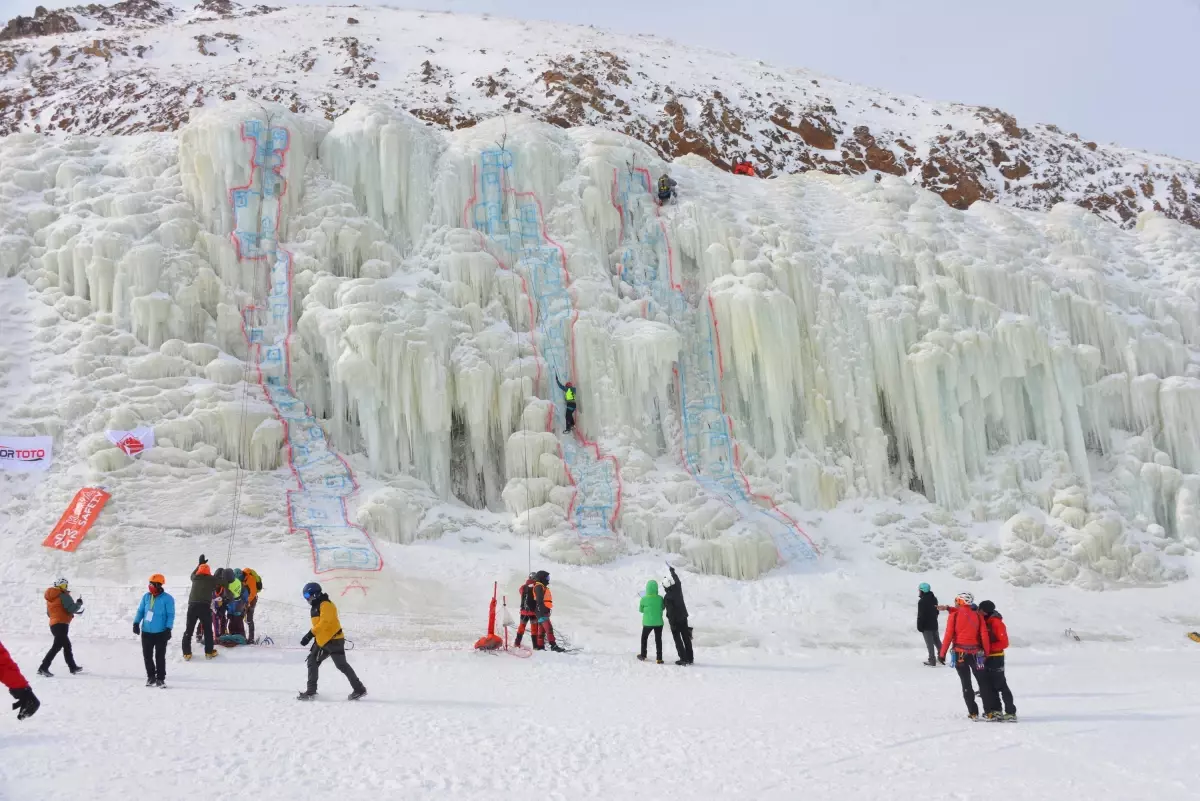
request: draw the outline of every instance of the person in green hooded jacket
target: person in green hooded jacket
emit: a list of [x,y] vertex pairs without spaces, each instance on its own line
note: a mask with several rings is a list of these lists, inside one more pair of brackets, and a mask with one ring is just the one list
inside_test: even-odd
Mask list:
[[649,634],[653,631],[655,640],[656,652],[656,660],[658,664],[663,664],[662,647],[662,633],[664,625],[663,617],[664,599],[658,593],[658,583],[652,579],[647,582],[645,593],[641,599],[639,608],[642,616],[641,648],[637,659],[645,661],[647,657],[647,649]]

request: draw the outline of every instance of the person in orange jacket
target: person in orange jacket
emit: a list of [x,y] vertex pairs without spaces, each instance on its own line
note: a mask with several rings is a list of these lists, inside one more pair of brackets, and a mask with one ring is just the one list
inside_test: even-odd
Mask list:
[[[981,601],[978,607],[986,622],[990,643],[985,664],[986,668],[988,694],[983,696],[984,714],[990,720],[1017,721],[1016,708],[1012,693],[1007,684],[1005,670],[1005,652],[1009,644],[1007,629],[1002,617],[991,600]],[[1003,698],[1003,714],[1001,710],[1001,698]],[[981,694],[985,688],[981,684]]]
[[69,638],[69,627],[75,616],[83,613],[83,598],[73,600],[69,592],[69,585],[66,578],[58,578],[52,586],[46,590],[44,594],[53,642],[37,671],[38,676],[52,677],[49,668],[61,649],[70,673],[74,675],[84,670],[74,660],[73,648]]
[[534,579],[533,594],[536,618],[545,641],[549,643],[550,650],[556,652],[562,652],[566,650],[558,645],[550,618],[552,613],[553,605],[553,597],[549,585],[550,580],[548,571],[543,570],[535,572]]
[[245,614],[245,623],[249,643],[255,644],[255,632],[254,615],[259,594],[262,588],[261,583],[261,576],[254,570],[250,568],[243,568],[244,582],[249,591],[249,598]]
[[514,642],[515,647],[520,647],[527,626],[531,629],[532,647],[536,650],[543,650],[544,646],[540,625],[537,621],[537,616],[533,594],[533,589],[535,581],[535,573],[530,573],[524,584],[519,588],[520,608],[520,621]]
[[748,161],[743,160],[735,163],[732,170],[733,174],[751,177],[755,177],[757,173],[753,165]]
[[939,662],[944,663],[948,651],[953,647],[954,663],[959,676],[970,719],[978,719],[979,713],[971,680],[973,674],[979,685],[980,694],[985,700],[990,697],[986,668],[986,657],[992,647],[987,624],[983,616],[974,605],[972,594],[964,592],[956,595],[954,608],[950,613],[945,634],[939,655]]

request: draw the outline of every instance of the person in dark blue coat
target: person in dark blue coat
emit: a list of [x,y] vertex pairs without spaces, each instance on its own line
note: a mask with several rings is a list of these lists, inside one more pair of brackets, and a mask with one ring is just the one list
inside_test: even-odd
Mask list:
[[174,598],[164,590],[165,579],[162,574],[155,574],[150,577],[148,591],[143,596],[133,623],[133,634],[141,636],[144,662],[147,674],[147,686],[165,687],[165,656],[167,644],[171,637],[175,614]]
[[919,598],[917,612],[917,630],[923,635],[928,653],[928,659],[924,664],[928,666],[937,666],[937,652],[940,641],[939,622],[939,609],[938,600],[928,583],[922,582],[919,586]]

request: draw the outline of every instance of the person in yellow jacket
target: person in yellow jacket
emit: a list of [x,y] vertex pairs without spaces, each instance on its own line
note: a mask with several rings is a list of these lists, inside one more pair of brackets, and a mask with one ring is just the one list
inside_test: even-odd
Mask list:
[[320,664],[327,658],[331,659],[336,667],[348,678],[352,688],[348,700],[356,700],[366,695],[367,690],[348,663],[345,654],[345,639],[335,606],[318,583],[310,582],[303,587],[303,598],[310,603],[311,630],[301,640],[302,645],[313,644],[306,661],[308,669],[306,690],[298,694],[298,700],[310,700],[317,695],[318,676]]

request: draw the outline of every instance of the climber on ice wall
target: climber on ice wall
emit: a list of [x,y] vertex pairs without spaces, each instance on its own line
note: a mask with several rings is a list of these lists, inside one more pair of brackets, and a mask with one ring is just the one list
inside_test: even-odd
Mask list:
[[657,188],[660,205],[664,205],[673,198],[676,197],[676,192],[677,182],[668,175],[664,173],[658,180]]
[[556,382],[560,390],[564,393],[566,433],[572,432],[575,424],[574,420],[577,402],[577,394],[573,383],[569,381],[564,385],[556,374]]
[[733,174],[751,177],[756,177],[757,173],[752,163],[747,160],[741,160],[734,163],[732,170]]

